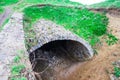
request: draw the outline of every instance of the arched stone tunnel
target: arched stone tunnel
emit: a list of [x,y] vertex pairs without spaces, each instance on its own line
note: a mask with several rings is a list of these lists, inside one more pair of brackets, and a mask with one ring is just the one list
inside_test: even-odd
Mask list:
[[76,62],[79,62],[87,60],[93,57],[93,51],[91,47],[88,42],[87,42],[83,39],[79,37],[75,34],[70,31],[65,29],[65,28],[54,23],[54,22],[42,19],[38,21],[34,26],[38,43],[29,50],[29,56],[32,66],[34,72],[39,73],[42,79],[43,80],[56,80],[55,77],[55,75],[60,71],[58,70],[64,69],[69,66]]

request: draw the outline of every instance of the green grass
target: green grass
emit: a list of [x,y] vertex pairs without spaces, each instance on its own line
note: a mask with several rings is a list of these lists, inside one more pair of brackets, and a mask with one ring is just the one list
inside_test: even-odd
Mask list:
[[24,1],[20,1],[22,2],[18,4],[20,5],[18,5],[13,9],[18,10],[19,10],[23,9],[28,6],[40,4],[48,4],[60,6],[68,6],[81,7],[81,8],[85,7],[85,6],[81,4],[76,2],[72,2],[68,0],[22,0]]
[[106,32],[107,28],[108,20],[104,14],[100,14],[94,13],[90,11],[89,11],[86,9],[82,9],[82,10],[75,8],[59,7],[47,6],[43,6],[45,7],[29,7],[25,9],[24,9],[23,13],[24,11],[24,22],[29,23],[29,25],[24,27],[25,33],[26,31],[26,36],[29,38],[34,38],[31,36],[35,36],[33,35],[29,35],[29,34],[35,33],[34,32],[32,25],[33,23],[42,18],[47,19],[45,20],[50,20],[58,24],[63,26],[67,29],[75,33],[86,40],[90,42],[89,43],[92,45],[95,45],[99,40],[99,38],[97,37],[104,35]]
[[93,8],[120,8],[120,0],[107,0],[105,1],[100,3],[94,4],[89,7]]
[[25,67],[22,63],[21,65],[19,64],[17,65],[13,65],[11,69],[11,73],[12,77],[11,75],[10,80],[27,80],[27,78],[22,75],[21,76],[21,72]]
[[59,4],[66,5],[64,4],[73,5],[77,5],[78,6],[82,4],[76,2],[72,2],[68,0],[24,0],[25,3],[33,3],[31,4],[36,3],[44,3],[49,4],[50,3],[55,4]]
[[5,6],[17,3],[19,0],[0,0],[0,6]]

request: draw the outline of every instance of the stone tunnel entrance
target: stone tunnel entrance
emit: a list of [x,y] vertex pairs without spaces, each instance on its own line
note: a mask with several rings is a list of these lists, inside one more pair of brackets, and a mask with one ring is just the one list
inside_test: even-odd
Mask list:
[[[82,62],[89,59],[93,57],[93,51],[91,47],[88,42],[83,39],[77,35],[70,31],[65,29],[63,26],[57,25],[57,24],[53,22],[48,20],[40,19],[34,26],[35,31],[34,29],[36,35],[34,40],[27,38],[28,43],[29,48],[27,49],[29,53],[29,58],[31,62],[33,70],[34,71],[37,78],[39,78],[36,80],[57,80],[57,75],[58,75],[64,70],[65,70],[70,67],[74,64],[78,62]],[[29,45],[30,44],[32,44],[32,40],[34,43],[35,40],[35,44],[34,45]],[[41,77],[43,79],[40,79],[40,75]]]
[[[91,55],[86,47],[81,43],[76,41],[70,40],[56,40],[45,44],[31,53],[30,54],[30,58],[29,56],[32,65],[33,71],[34,71],[40,75],[42,79],[43,80],[57,80],[55,79],[54,79],[58,73],[59,73],[61,69],[64,69],[71,66],[73,64],[79,61],[80,63],[80,61],[84,61],[90,58],[91,56]],[[40,80],[39,78],[38,80]]]

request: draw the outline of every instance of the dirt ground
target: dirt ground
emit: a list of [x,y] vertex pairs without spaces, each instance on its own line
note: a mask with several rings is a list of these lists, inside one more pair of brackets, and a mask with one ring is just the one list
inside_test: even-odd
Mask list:
[[[98,55],[96,55],[93,59],[88,61],[81,64],[81,63],[76,64],[73,66],[72,66],[66,70],[65,71],[61,71],[59,77],[58,75],[58,79],[56,80],[110,80],[108,72],[109,73],[110,71],[110,74],[113,70],[113,66],[112,63],[119,59],[120,59],[120,40],[119,40],[117,44],[110,46],[109,46],[104,42],[103,42],[101,47],[98,48]],[[113,34],[118,38],[120,39],[120,19],[120,15],[108,14],[107,15],[108,19],[109,17],[109,22],[108,29],[111,29]]]

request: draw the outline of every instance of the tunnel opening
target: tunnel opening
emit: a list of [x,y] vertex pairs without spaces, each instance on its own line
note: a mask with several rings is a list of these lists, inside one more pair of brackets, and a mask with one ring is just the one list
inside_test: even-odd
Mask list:
[[52,80],[56,80],[54,79],[53,78],[54,78],[56,74],[58,74],[59,71],[68,67],[77,62],[84,61],[90,58],[91,55],[90,54],[87,48],[81,43],[76,41],[70,40],[54,40],[56,41],[52,41],[45,44],[39,48],[34,51],[30,53],[29,58],[31,62],[32,66],[34,72],[39,73],[39,74],[42,78],[42,80],[50,80],[51,77],[52,79]]

